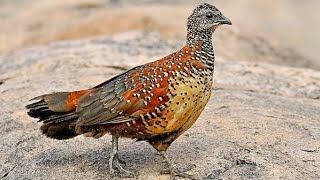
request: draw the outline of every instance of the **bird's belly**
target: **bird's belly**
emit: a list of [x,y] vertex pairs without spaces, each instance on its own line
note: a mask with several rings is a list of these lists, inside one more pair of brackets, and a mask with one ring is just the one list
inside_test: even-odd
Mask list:
[[150,123],[151,125],[145,128],[153,134],[164,134],[176,131],[183,129],[183,132],[191,127],[198,118],[210,98],[212,81],[209,82],[204,77],[202,82],[208,82],[203,84],[199,83],[199,79],[189,78],[185,78],[183,82],[178,82],[179,85],[169,90],[173,95],[168,103],[168,107],[164,111],[161,118],[156,119],[153,121],[159,123]]

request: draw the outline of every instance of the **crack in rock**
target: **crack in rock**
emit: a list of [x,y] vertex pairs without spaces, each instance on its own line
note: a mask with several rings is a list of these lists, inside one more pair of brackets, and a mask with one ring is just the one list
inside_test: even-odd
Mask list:
[[222,169],[213,170],[212,173],[211,173],[205,178],[209,180],[210,179],[222,179],[221,176],[231,169],[237,166],[242,166],[247,165],[255,167],[257,166],[257,163],[249,160],[241,159],[237,159],[234,161],[233,159],[230,164],[226,164]]
[[1,180],[2,179],[8,176],[16,167],[15,165],[14,167],[13,167],[7,172],[3,175],[1,176]]

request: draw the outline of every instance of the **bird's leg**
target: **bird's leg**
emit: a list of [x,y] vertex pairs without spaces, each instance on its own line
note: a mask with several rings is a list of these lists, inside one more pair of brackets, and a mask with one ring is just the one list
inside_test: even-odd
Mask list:
[[[117,153],[116,153],[115,157],[120,164],[125,165],[126,165],[126,162],[120,159],[118,153]],[[118,137],[115,137],[116,140],[115,141],[116,151],[118,152]]]
[[168,171],[163,171],[162,173],[166,174],[170,173],[171,178],[174,179],[176,175],[177,176],[190,179],[197,179],[193,177],[193,176],[186,173],[185,172],[190,170],[195,167],[193,166],[194,167],[189,167],[186,169],[182,170],[178,170],[173,163],[172,163],[168,157],[167,153],[165,151],[161,151],[159,152],[160,154],[163,158],[167,164],[169,169]]
[[173,177],[176,175],[174,173],[174,169],[175,165],[173,165],[168,157],[167,153],[164,151],[160,151],[160,154],[163,158],[167,164],[168,168],[169,168],[169,172],[172,178]]
[[115,174],[115,170],[114,167],[118,170],[121,176],[126,177],[133,177],[134,175],[133,173],[129,171],[124,169],[121,164],[121,162],[118,157],[118,137],[114,136],[112,136],[112,150],[110,154],[109,165],[110,172],[111,174]]

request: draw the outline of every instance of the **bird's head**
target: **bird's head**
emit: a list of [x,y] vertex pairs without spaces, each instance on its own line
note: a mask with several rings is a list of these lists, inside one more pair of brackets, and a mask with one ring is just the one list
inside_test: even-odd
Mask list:
[[187,23],[188,31],[199,32],[204,31],[208,31],[208,30],[212,32],[219,26],[224,24],[231,25],[232,23],[229,19],[224,16],[215,6],[205,3],[196,7],[193,12],[189,17]]

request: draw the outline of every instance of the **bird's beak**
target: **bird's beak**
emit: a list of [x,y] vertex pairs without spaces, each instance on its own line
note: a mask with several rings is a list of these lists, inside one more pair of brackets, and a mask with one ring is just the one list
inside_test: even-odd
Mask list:
[[222,15],[221,14],[221,19],[220,19],[215,22],[221,25],[223,24],[232,25],[232,24],[231,20]]

